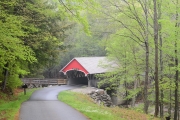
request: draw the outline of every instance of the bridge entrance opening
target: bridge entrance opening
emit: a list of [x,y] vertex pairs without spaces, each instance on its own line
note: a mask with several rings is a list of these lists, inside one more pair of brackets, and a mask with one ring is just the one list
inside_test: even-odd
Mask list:
[[83,72],[76,70],[69,70],[71,71],[67,71],[66,76],[67,76],[67,80],[68,84],[77,85],[81,84],[82,85],[88,85],[88,80],[87,76],[85,76],[84,72]]

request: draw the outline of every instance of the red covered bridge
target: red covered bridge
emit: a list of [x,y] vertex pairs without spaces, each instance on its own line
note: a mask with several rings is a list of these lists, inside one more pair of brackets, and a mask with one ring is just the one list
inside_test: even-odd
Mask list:
[[108,63],[106,57],[78,57],[73,59],[64,67],[59,71],[62,72],[67,76],[68,84],[84,84],[89,86],[90,87],[97,87],[97,79],[95,78],[95,74],[104,73],[108,71],[108,69],[101,66]]

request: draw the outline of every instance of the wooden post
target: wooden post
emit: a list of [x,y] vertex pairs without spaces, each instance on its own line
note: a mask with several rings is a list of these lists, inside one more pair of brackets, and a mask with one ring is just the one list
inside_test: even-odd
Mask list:
[[24,88],[24,95],[26,95],[26,88]]
[[87,74],[88,82],[88,87],[91,87],[90,83],[90,79],[88,75]]
[[22,87],[24,90],[24,95],[26,95],[26,91],[27,85],[25,83]]

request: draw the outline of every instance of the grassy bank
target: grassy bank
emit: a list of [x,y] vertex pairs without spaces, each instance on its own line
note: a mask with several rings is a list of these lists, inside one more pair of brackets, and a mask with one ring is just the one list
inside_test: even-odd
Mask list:
[[82,94],[69,91],[63,91],[65,92],[61,92],[58,96],[59,100],[60,100],[66,103],[79,111],[92,120],[159,120],[158,118],[154,118],[151,116],[149,116],[140,112],[133,110],[131,110],[123,108],[115,107],[111,108],[105,107],[102,105],[98,105],[93,102],[92,99],[87,96]]
[[22,90],[15,95],[7,95],[3,93],[0,92],[0,120],[12,120],[17,119],[19,110],[22,102],[23,102],[29,99],[29,98],[34,91],[38,89],[27,89],[26,95],[25,96]]

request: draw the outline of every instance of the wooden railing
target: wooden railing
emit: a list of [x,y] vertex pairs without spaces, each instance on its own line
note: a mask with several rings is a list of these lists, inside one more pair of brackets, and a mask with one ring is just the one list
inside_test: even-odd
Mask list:
[[22,81],[24,84],[31,84],[46,85],[62,85],[67,84],[67,80],[65,79],[46,79],[32,78],[23,78]]

